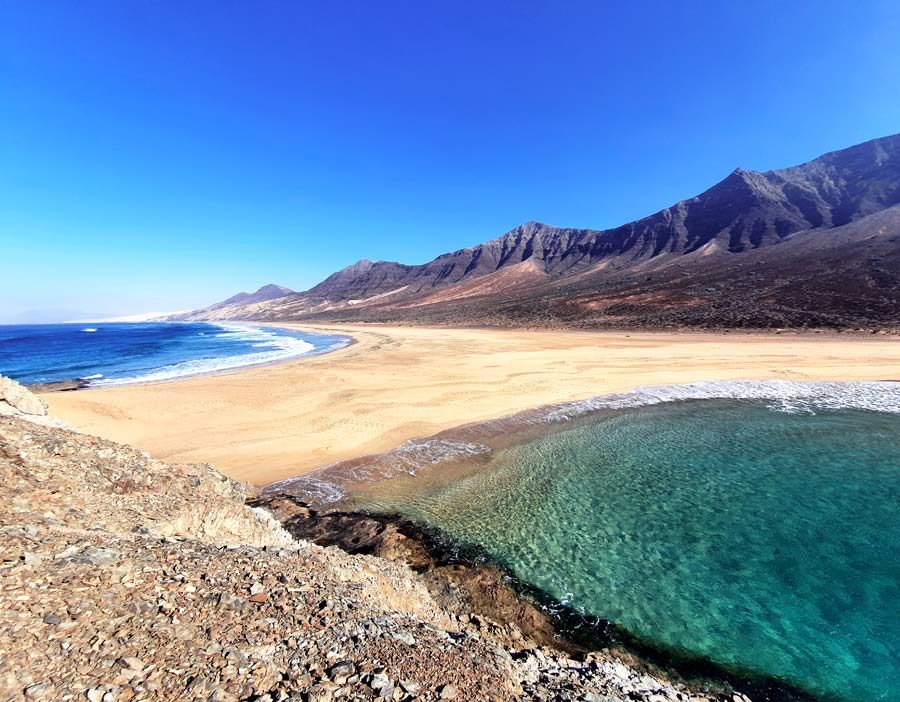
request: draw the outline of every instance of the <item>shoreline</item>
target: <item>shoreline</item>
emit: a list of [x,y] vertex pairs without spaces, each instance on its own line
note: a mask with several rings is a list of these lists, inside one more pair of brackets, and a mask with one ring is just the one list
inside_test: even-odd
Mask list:
[[518,579],[484,553],[472,548],[463,549],[439,531],[399,514],[380,514],[357,510],[317,511],[293,495],[276,493],[249,500],[249,506],[266,508],[292,536],[322,546],[334,546],[351,555],[369,555],[404,563],[422,578],[433,595],[446,598],[448,592],[453,591],[478,627],[486,619],[488,631],[492,624],[516,628],[528,640],[556,650],[576,659],[611,656],[612,660],[626,659],[632,667],[685,686],[697,693],[711,695],[714,699],[775,700],[779,702],[818,702],[815,696],[797,687],[752,671],[731,670],[704,658],[689,656],[636,637],[614,622],[583,615]]
[[636,410],[660,404],[712,400],[751,401],[763,402],[788,413],[815,411],[823,409],[851,409],[881,412],[900,413],[900,381],[754,381],[737,380],[636,388],[629,392],[599,396],[573,402],[544,405],[494,419],[465,423],[430,436],[412,439],[383,452],[370,454],[338,462],[262,486],[262,495],[288,495],[308,501],[311,507],[342,510],[344,499],[356,491],[365,491],[367,486],[397,477],[414,476],[426,470],[459,471],[463,474],[490,458],[494,452],[527,442],[534,437],[565,430],[578,420]]
[[[43,383],[24,384],[34,394],[47,394],[57,392],[70,392],[82,390],[99,390],[107,388],[161,384],[177,382],[192,378],[206,377],[258,368],[336,352],[353,345],[357,341],[351,336],[341,334],[331,336],[341,336],[342,345],[335,348],[320,349],[315,347],[298,355],[247,364],[223,369],[202,371],[169,378],[152,380],[128,379],[118,383],[92,384],[91,377],[78,377]],[[225,331],[232,330],[225,324],[230,324],[234,327],[279,329],[285,331],[305,331],[302,329],[276,324],[245,322],[217,322],[168,322],[175,324],[205,324],[217,327]],[[238,355],[218,357],[219,358],[240,358]],[[323,332],[310,331],[309,334],[322,335]]]
[[[758,670],[720,664],[707,657],[687,653],[635,635],[615,621],[586,616],[519,578],[479,546],[457,542],[436,526],[392,508],[382,512],[366,506],[367,485],[399,476],[405,487],[385,488],[403,495],[410,485],[427,495],[436,485],[458,484],[473,473],[485,470],[483,464],[496,450],[528,441],[531,433],[546,435],[572,427],[579,420],[626,412],[668,402],[698,402],[706,400],[764,401],[774,411],[804,414],[821,410],[848,410],[900,413],[900,382],[783,384],[761,382],[753,383],[728,383],[660,388],[628,394],[529,410],[509,417],[455,428],[382,454],[339,463],[299,477],[266,486],[251,505],[264,507],[275,515],[290,534],[323,546],[336,546],[351,554],[369,554],[406,563],[439,592],[450,587],[461,594],[472,612],[493,621],[517,627],[528,639],[563,651],[574,658],[601,651],[630,656],[649,669],[649,674],[683,683],[696,692],[720,691],[722,685],[751,699],[785,702],[814,702],[821,699],[807,689]],[[455,447],[456,455],[424,456],[436,441]],[[473,442],[484,443],[487,455],[464,451]],[[673,397],[665,391],[681,391]],[[330,483],[335,492],[322,487]]]
[[355,342],[337,351],[170,382],[97,388],[91,391],[43,394],[53,413],[80,430],[127,443],[171,461],[213,463],[235,479],[265,485],[339,462],[385,452],[408,441],[471,423],[497,419],[531,409],[633,390],[637,387],[724,380],[874,381],[900,377],[900,345],[894,337],[834,334],[750,334],[638,332],[547,332],[277,323],[265,326],[351,336]]
[[[172,700],[190,693],[238,699],[419,697],[423,699],[512,700],[529,699],[692,700],[696,702],[751,702],[749,698],[712,679],[690,688],[679,677],[616,648],[576,655],[529,638],[516,626],[474,613],[451,584],[392,557],[348,554],[292,538],[265,509],[247,509],[248,487],[232,482],[208,465],[168,465],[132,448],[62,429],[33,426],[20,418],[0,418],[4,439],[10,443],[5,505],[13,516],[3,537],[13,557],[4,569],[6,626],[0,629],[11,652],[24,639],[50,642],[10,661],[0,676],[0,688],[16,697],[29,690],[129,697],[148,691]],[[471,583],[502,604],[518,607],[519,600],[497,571]],[[459,570],[452,564],[443,570],[451,575]],[[82,585],[72,599],[72,583]],[[99,636],[107,643],[92,647]]]

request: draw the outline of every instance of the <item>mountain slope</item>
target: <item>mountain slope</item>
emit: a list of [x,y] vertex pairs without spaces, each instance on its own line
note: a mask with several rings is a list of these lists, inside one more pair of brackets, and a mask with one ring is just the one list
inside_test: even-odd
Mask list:
[[[868,269],[867,244],[849,244],[848,237],[864,238],[869,229],[894,231],[895,215],[870,219],[900,203],[900,134],[826,154],[801,166],[764,172],[737,169],[705,192],[642,219],[608,230],[564,229],[532,221],[480,245],[445,254],[418,266],[363,260],[336,273],[309,290],[238,308],[229,306],[234,318],[349,320],[513,324],[580,324],[592,326],[681,324],[760,326],[804,324],[804,314],[834,326],[897,324],[893,303],[880,303],[872,313],[845,303],[831,316],[814,302],[814,292],[835,282],[810,275],[811,270],[841,276],[843,288],[857,291]],[[762,267],[753,278],[759,290],[782,289],[775,274],[804,280],[809,293],[795,313],[772,313],[773,307],[746,288],[746,264],[751,259]],[[674,294],[693,295],[691,280],[700,280],[713,274],[726,295],[742,290],[744,312],[731,311],[717,321],[704,296],[677,303],[678,315],[669,310]],[[616,311],[629,290],[644,290],[648,273],[677,264],[678,277],[662,276],[673,291],[658,290],[649,297],[632,297],[623,314]],[[882,255],[893,261],[894,240],[881,238]],[[898,293],[889,286],[878,293],[893,302]],[[778,248],[778,255],[758,257],[755,252]],[[781,260],[785,255],[792,261],[788,271]],[[844,228],[860,222],[852,235]],[[794,248],[806,253],[793,258]],[[808,243],[794,247],[801,238]]]
[[289,288],[273,284],[268,284],[261,287],[253,293],[241,292],[225,300],[202,309],[169,315],[164,319],[182,321],[246,319],[261,305],[296,293]]
[[222,302],[212,306],[213,309],[218,308],[232,306],[252,304],[282,297],[292,294],[294,291],[285,287],[273,284],[269,284],[261,287],[253,293],[242,292],[235,295]]

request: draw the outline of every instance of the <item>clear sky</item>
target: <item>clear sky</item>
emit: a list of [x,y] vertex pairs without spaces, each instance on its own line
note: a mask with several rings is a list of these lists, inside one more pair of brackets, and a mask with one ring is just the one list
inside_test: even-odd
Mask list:
[[183,309],[207,304],[272,281],[300,290],[362,257],[421,263],[443,252],[480,243],[531,219],[564,226],[606,228],[646,215],[709,187],[736,167],[764,169],[793,165],[825,152],[900,131],[900,5],[896,2],[505,2],[353,2],[4,0],[0,13],[0,321]]

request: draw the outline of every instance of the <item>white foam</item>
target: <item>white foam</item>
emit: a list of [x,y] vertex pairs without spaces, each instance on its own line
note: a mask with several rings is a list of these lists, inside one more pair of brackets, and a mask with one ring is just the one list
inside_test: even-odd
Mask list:
[[103,374],[98,373],[80,378],[80,380],[95,380],[100,379],[104,377]]
[[274,483],[266,488],[266,493],[279,493],[284,492],[301,497],[310,504],[323,505],[338,502],[346,496],[346,492],[334,481],[312,475],[304,475]]
[[232,324],[217,324],[223,331],[215,336],[242,341],[251,341],[253,347],[261,349],[255,352],[225,357],[195,359],[161,367],[145,374],[123,378],[107,378],[91,384],[95,386],[107,386],[166,381],[190,376],[201,375],[298,358],[317,349],[313,344],[293,336],[279,335],[276,331],[249,326]]
[[824,410],[857,409],[884,412],[900,413],[900,382],[890,381],[860,382],[814,382],[775,380],[760,381],[744,380],[708,381],[689,384],[639,387],[630,392],[596,397],[555,407],[543,416],[545,421],[558,421],[605,409],[626,409],[677,401],[712,399],[727,399],[760,401],[776,411],[814,413],[817,409]]
[[405,442],[392,451],[393,456],[402,462],[402,471],[414,476],[419,468],[446,460],[456,459],[486,454],[492,452],[489,447],[481,444],[441,439],[418,439]]
[[336,502],[347,496],[342,484],[368,482],[388,479],[403,474],[415,476],[420,468],[449,460],[467,458],[491,453],[491,448],[481,444],[441,439],[414,439],[406,442],[386,453],[352,467],[346,463],[339,463],[320,468],[308,474],[273,483],[265,488],[266,493],[287,492],[291,494],[301,496],[309,502],[317,504],[328,504]]
[[88,333],[96,332],[98,330],[95,328],[85,328],[80,331]]
[[[810,382],[777,380],[765,381],[738,380],[698,382],[692,384],[639,387],[630,392],[600,396],[479,423],[473,426],[496,426],[496,431],[504,431],[500,425],[507,421],[534,424],[544,422],[562,422],[597,411],[633,409],[670,402],[712,399],[744,400],[762,402],[774,411],[793,413],[814,413],[818,410],[856,409],[883,412],[900,413],[900,382],[892,381],[868,382]],[[288,492],[320,505],[338,502],[347,495],[344,485],[388,479],[402,474],[415,475],[419,468],[446,460],[473,457],[490,453],[493,449],[483,444],[435,438],[410,440],[392,450],[359,462],[343,462],[318,469],[309,474],[273,483],[265,488],[266,493]]]

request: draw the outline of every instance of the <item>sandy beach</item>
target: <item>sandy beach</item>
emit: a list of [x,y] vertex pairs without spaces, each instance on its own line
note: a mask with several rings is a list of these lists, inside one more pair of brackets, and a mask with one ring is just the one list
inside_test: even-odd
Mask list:
[[533,407],[629,390],[638,386],[730,379],[845,380],[900,380],[900,342],[896,338],[814,334],[633,333],[295,325],[300,329],[350,334],[358,342],[347,348],[317,357],[172,382],[45,394],[51,412],[82,431],[136,446],[170,462],[211,462],[233,478],[263,485],[341,460],[390,449],[408,439],[426,436],[468,422],[499,417]]

